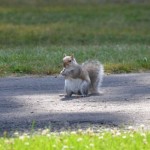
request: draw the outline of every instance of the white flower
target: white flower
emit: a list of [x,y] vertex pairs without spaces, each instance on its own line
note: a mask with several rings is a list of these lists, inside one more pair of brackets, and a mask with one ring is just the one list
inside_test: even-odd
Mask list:
[[116,134],[116,136],[120,136],[122,134],[118,131]]
[[62,149],[63,150],[70,148],[66,145],[64,145]]
[[130,134],[130,137],[134,137],[133,134]]
[[89,146],[91,147],[94,147],[94,144],[92,143],[91,142]]
[[77,142],[81,142],[83,139],[82,138],[78,138],[77,141]]
[[74,149],[74,146],[70,146],[70,149]]
[[49,129],[46,129],[42,131],[42,135],[45,135],[49,133]]
[[82,129],[78,129],[78,133],[82,133],[84,131]]
[[14,144],[14,139],[8,139],[10,140],[6,139],[5,142],[7,144]]
[[66,132],[62,131],[59,133],[62,135],[66,135]]
[[133,130],[134,128],[131,126],[128,127],[129,130]]
[[141,129],[144,129],[146,127],[144,126],[146,125],[142,124],[140,125]]
[[55,143],[54,145],[52,145],[53,148],[57,148],[56,147]]
[[27,142],[23,143],[28,146],[30,144]]
[[24,140],[25,138],[25,136],[20,136],[19,138],[20,140]]
[[17,136],[19,135],[19,132],[15,132],[14,135]]
[[127,137],[125,135],[121,137],[124,139]]
[[146,144],[148,143],[146,139],[143,139],[143,143]]
[[66,139],[65,138],[64,143],[67,143],[69,141]]
[[99,136],[98,139],[103,139],[103,136]]
[[142,138],[143,137],[146,137],[146,134],[145,133],[141,133]]
[[72,131],[71,134],[73,135],[77,134],[76,131]]
[[85,148],[88,149],[89,149],[89,146],[85,145]]
[[94,133],[92,129],[90,128],[89,127],[86,131],[87,133],[92,134]]

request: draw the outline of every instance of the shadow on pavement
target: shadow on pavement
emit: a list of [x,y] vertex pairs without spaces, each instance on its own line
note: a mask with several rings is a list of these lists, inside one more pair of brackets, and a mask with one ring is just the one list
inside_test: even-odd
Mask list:
[[99,113],[101,112],[90,113],[92,112],[84,113],[77,112],[73,113],[68,113],[62,112],[64,113],[52,113],[39,115],[27,116],[19,118],[13,118],[13,120],[10,119],[12,118],[7,118],[4,120],[0,120],[0,135],[3,135],[4,131],[11,132],[17,131],[24,132],[28,132],[34,129],[36,131],[39,129],[50,128],[52,132],[53,131],[59,131],[80,129],[85,129],[93,126],[96,128],[97,126],[97,128],[105,126],[108,127],[123,127],[123,125],[131,119],[126,116],[126,115],[119,113],[115,112],[110,114],[111,113]]

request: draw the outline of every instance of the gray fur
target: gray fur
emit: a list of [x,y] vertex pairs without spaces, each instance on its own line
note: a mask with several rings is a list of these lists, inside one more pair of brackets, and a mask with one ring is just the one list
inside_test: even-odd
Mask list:
[[[99,93],[98,90],[102,82],[104,73],[104,69],[102,64],[98,61],[87,61],[80,65],[76,63],[75,65],[70,65],[69,67],[65,68],[61,71],[61,76],[62,74],[65,78],[65,90],[67,94],[68,98],[69,97],[73,94],[81,94],[81,96],[87,96],[90,91],[91,94],[95,94]],[[88,80],[82,78],[85,74],[88,78]]]

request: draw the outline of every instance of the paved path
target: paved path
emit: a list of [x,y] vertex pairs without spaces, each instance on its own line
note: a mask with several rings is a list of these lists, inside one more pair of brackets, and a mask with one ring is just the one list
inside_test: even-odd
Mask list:
[[79,127],[84,128],[90,125],[97,126],[101,126],[105,125],[112,126],[122,126],[135,125],[145,124],[147,128],[150,128],[150,73],[143,73],[139,74],[131,74],[111,75],[105,76],[102,88],[103,94],[100,96],[92,96],[84,98],[79,98],[75,96],[71,99],[65,99],[59,94],[63,94],[64,80],[61,76],[56,78],[52,76],[40,77],[31,77],[27,76],[23,77],[16,77],[0,78],[0,134],[4,131],[19,130],[19,131],[26,130],[31,130],[33,125],[35,129],[47,127],[51,127],[53,131],[54,130],[64,129],[69,127],[74,128]]

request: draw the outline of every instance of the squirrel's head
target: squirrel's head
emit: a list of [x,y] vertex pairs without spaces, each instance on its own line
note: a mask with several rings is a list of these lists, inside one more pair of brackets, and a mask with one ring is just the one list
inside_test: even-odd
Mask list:
[[65,68],[75,64],[77,64],[76,59],[75,60],[74,55],[68,56],[65,54],[63,60],[63,65]]

